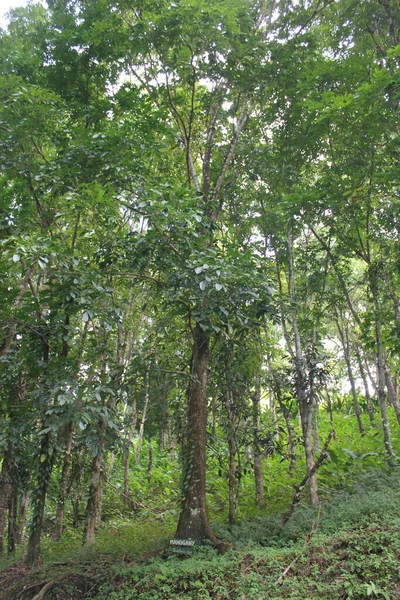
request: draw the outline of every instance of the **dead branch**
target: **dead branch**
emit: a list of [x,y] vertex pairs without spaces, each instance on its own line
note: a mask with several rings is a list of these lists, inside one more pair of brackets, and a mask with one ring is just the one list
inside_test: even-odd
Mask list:
[[[309,533],[306,537],[304,542],[303,549],[307,546],[315,533],[318,529],[319,524],[321,515],[321,502],[319,505],[317,517],[313,523],[311,529]],[[285,569],[278,579],[276,580],[275,585],[280,585],[284,578],[300,558],[301,554],[299,553],[289,565]]]
[[327,438],[321,451],[320,455],[317,460],[314,464],[312,468],[308,471],[306,475],[303,479],[300,484],[295,486],[296,491],[289,509],[283,518],[281,523],[281,527],[284,527],[292,515],[296,506],[299,502],[301,498],[302,493],[306,485],[309,480],[316,472],[326,459],[328,455],[326,451],[331,440],[334,434],[334,430],[331,430]]

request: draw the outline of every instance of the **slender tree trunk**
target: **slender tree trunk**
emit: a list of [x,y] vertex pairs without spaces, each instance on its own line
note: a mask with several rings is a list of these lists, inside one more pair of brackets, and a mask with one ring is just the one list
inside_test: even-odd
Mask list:
[[27,489],[23,489],[20,502],[20,508],[18,522],[17,540],[17,544],[22,543],[24,535],[24,529],[27,513],[29,501],[29,493]]
[[310,491],[310,501],[312,506],[315,507],[319,505],[318,486],[315,472],[312,471],[314,464],[313,439],[312,432],[313,407],[312,402],[313,396],[308,397],[307,392],[307,384],[306,375],[304,369],[304,362],[300,336],[297,319],[296,300],[294,272],[293,237],[293,232],[291,229],[288,235],[289,265],[289,274],[290,292],[292,307],[292,323],[295,347],[295,357],[294,362],[296,383],[296,395],[299,406],[305,453],[307,472],[314,472],[309,479]]
[[110,475],[113,471],[115,463],[115,453],[113,452],[111,452],[107,470]]
[[339,322],[339,317],[336,322],[343,349],[349,379],[351,388],[351,392],[353,400],[354,410],[357,420],[359,431],[362,436],[365,433],[364,428],[362,421],[357,392],[351,363],[350,352],[350,347],[348,335],[345,326],[342,328]]
[[400,426],[400,406],[398,397],[389,371],[385,364],[385,378],[386,386],[388,393],[389,402],[393,408],[395,412],[398,423]]
[[327,399],[328,411],[330,420],[331,428],[333,432],[333,437],[336,442],[337,439],[337,435],[334,423],[334,420],[332,406],[331,397],[327,386],[325,382],[325,390]]
[[314,453],[320,451],[319,433],[318,426],[318,421],[319,411],[318,400],[315,392],[312,392],[312,429],[313,445]]
[[139,429],[138,441],[136,446],[135,457],[135,463],[136,465],[140,464],[141,451],[143,440],[144,434],[144,430],[146,419],[147,411],[149,403],[149,368],[146,372],[145,395],[145,399]]
[[18,536],[17,518],[18,506],[18,487],[15,474],[13,477],[13,482],[11,488],[9,499],[8,508],[8,522],[7,545],[8,553],[13,554],[16,548]]
[[188,427],[186,443],[183,454],[185,459],[184,472],[184,498],[177,528],[176,537],[183,539],[189,539],[201,541],[207,538],[217,542],[209,527],[206,511],[206,436],[207,414],[207,390],[209,355],[209,337],[197,324],[194,330],[191,367],[191,377],[188,390]]
[[372,426],[376,427],[374,417],[374,410],[368,384],[366,375],[359,349],[357,345],[355,347],[355,351],[359,368],[360,375],[362,379],[366,401],[369,418]]
[[33,500],[33,516],[27,550],[26,559],[27,564],[35,564],[39,560],[41,552],[40,545],[47,491],[50,480],[53,467],[54,457],[54,451],[51,453],[51,439],[48,433],[43,439],[41,444],[40,461],[44,458],[42,462],[39,462],[38,471],[38,477]]
[[103,454],[102,458],[100,470],[100,477],[99,484],[97,489],[96,498],[96,518],[95,527],[100,529],[102,521],[102,514],[104,491],[105,464],[105,458]]
[[5,527],[10,494],[11,488],[12,482],[11,484],[10,470],[11,464],[10,457],[6,453],[3,458],[1,473],[0,478],[0,554],[4,553],[4,547]]
[[67,498],[68,481],[71,463],[71,456],[73,433],[73,423],[71,422],[67,424],[65,434],[66,437],[65,442],[65,447],[63,465],[56,511],[56,519],[55,528],[53,534],[53,540],[59,540],[62,533],[64,522],[65,503]]
[[386,381],[385,380],[385,365],[381,331],[380,314],[378,294],[377,275],[373,266],[369,264],[369,280],[374,306],[374,315],[375,329],[377,348],[377,366],[378,382],[377,389],[378,401],[380,406],[384,440],[384,445],[388,459],[391,460],[393,455],[390,430],[387,415],[387,408],[385,390]]
[[264,494],[262,464],[262,456],[260,451],[259,442],[260,412],[261,388],[260,376],[258,374],[255,378],[255,388],[253,396],[252,394],[253,416],[253,445],[254,467],[255,486],[256,496],[256,502],[257,506],[263,506],[265,501]]
[[95,531],[97,519],[98,507],[98,491],[101,486],[104,442],[105,436],[105,424],[101,423],[99,427],[99,451],[98,455],[94,456],[92,460],[91,471],[91,475],[89,487],[88,498],[86,508],[86,515],[83,542],[84,545],[89,545],[95,543]]
[[132,407],[131,423],[127,439],[127,452],[124,457],[124,504],[125,508],[129,508],[130,504],[129,497],[129,476],[130,458],[131,446],[133,438],[137,423],[136,399],[134,399]]
[[153,465],[153,451],[151,443],[149,444],[148,453],[148,458],[147,473],[147,477],[148,483],[150,483],[152,475]]
[[225,404],[228,418],[228,443],[229,457],[228,480],[228,520],[230,525],[234,524],[236,520],[236,512],[237,486],[236,471],[237,467],[236,460],[236,454],[237,448],[235,431],[236,427],[236,420],[233,405],[233,395],[230,389],[230,380],[227,376],[227,381],[226,400]]

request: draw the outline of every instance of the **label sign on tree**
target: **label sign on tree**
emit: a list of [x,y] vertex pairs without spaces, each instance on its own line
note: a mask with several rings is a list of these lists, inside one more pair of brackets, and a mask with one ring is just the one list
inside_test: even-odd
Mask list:
[[194,548],[195,544],[195,540],[171,539],[170,542],[170,547],[171,551],[178,554],[182,554],[189,555],[193,553]]

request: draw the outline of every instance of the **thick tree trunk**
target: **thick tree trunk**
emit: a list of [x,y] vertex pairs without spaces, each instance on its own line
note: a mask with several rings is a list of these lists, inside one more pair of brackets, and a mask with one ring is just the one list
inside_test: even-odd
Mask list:
[[207,414],[207,391],[209,352],[209,338],[199,325],[196,325],[194,332],[191,367],[191,378],[188,390],[188,428],[186,442],[183,454],[185,458],[184,475],[184,498],[177,528],[176,537],[183,539],[189,539],[201,541],[207,538],[215,542],[217,541],[210,529],[207,518],[206,509],[206,436]]
[[56,511],[56,519],[55,528],[53,534],[53,540],[59,540],[62,533],[64,522],[65,503],[67,498],[68,481],[71,463],[71,454],[73,434],[73,423],[71,422],[66,426],[65,437],[66,435],[65,444],[65,448],[62,472],[61,476],[59,492]]
[[260,451],[259,442],[260,409],[261,391],[260,377],[258,374],[255,379],[255,389],[252,397],[253,413],[253,445],[254,467],[255,486],[256,496],[256,502],[257,506],[263,506],[265,501],[264,494],[262,464],[262,456]]

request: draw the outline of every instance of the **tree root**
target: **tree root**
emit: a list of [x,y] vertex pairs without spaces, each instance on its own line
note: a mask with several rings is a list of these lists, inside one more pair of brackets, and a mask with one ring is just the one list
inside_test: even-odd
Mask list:
[[45,600],[46,596],[52,589],[55,586],[64,580],[71,579],[87,579],[80,575],[76,575],[72,573],[66,573],[51,580],[45,584],[42,588],[31,600]]

